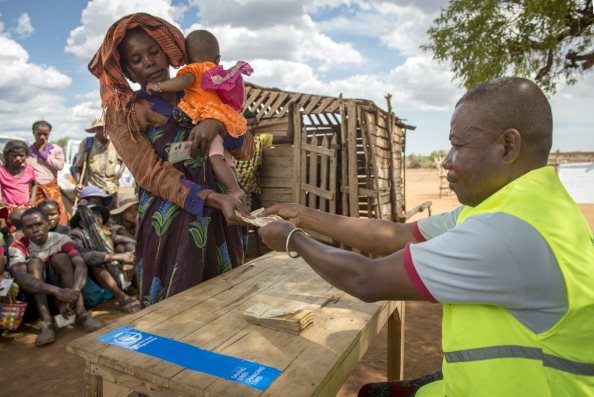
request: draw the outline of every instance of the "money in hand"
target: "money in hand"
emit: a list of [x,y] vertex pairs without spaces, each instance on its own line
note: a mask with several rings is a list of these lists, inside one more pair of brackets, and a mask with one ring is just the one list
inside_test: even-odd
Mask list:
[[271,215],[263,217],[258,216],[264,211],[264,207],[259,209],[251,212],[250,215],[252,216],[251,218],[243,216],[239,211],[235,210],[235,214],[245,222],[249,224],[253,225],[257,227],[262,227],[272,222],[282,220],[284,219],[277,215]]

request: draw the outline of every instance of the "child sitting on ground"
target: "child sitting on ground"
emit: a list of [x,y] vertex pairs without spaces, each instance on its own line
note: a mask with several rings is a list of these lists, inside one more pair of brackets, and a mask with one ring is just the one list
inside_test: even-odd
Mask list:
[[[230,135],[234,137],[242,136],[246,131],[246,121],[242,114],[245,98],[242,74],[250,75],[253,70],[246,62],[239,62],[228,71],[219,66],[220,56],[218,41],[213,34],[205,30],[197,30],[190,33],[186,38],[186,50],[190,64],[180,69],[175,78],[160,82],[147,84],[146,90],[150,95],[154,92],[178,92],[185,89],[185,94],[174,111],[174,117],[179,121],[190,119],[193,123],[199,123],[197,129],[209,127],[201,127],[200,121],[207,119],[215,119],[221,121]],[[227,192],[241,200],[244,194],[239,185],[233,168],[232,157],[224,145],[222,137],[217,134],[210,144],[209,157],[212,168],[217,178],[227,188]]]
[[111,223],[112,237],[114,244],[114,252],[135,252],[137,219],[139,206],[137,198],[134,194],[123,194],[118,199],[118,203],[117,207],[110,211],[112,221]]
[[27,208],[31,207],[31,192],[35,182],[35,174],[33,168],[26,164],[26,160],[29,153],[29,148],[24,142],[16,140],[10,140],[5,146],[3,152],[5,164],[0,167],[0,191],[1,195],[0,208],[0,218],[4,219],[10,226],[10,213],[17,208]]
[[59,204],[55,201],[50,199],[45,199],[36,206],[40,209],[46,214],[49,220],[50,232],[54,232],[62,234],[68,235],[71,229],[70,227],[59,224],[61,217],[60,208]]

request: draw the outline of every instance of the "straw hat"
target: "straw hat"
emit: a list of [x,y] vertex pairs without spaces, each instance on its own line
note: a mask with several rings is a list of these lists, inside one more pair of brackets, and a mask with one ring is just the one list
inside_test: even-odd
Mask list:
[[94,129],[100,127],[104,127],[104,122],[102,117],[100,116],[96,116],[98,117],[95,117],[90,128],[85,129],[86,132],[91,133],[95,133]]
[[124,194],[119,197],[117,206],[115,209],[111,210],[111,215],[118,215],[122,213],[126,210],[134,205],[138,204],[138,201],[135,195],[131,194]]

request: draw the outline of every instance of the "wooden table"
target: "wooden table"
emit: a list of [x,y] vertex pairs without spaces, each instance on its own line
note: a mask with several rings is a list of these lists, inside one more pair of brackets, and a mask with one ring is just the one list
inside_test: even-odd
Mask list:
[[[389,323],[388,358],[388,379],[400,379],[402,369],[402,320],[404,306],[402,302],[365,303],[331,286],[322,279],[301,259],[292,259],[282,253],[271,253],[159,303],[90,334],[69,343],[66,349],[85,359],[85,396],[120,395],[126,396],[133,390],[153,396],[252,396],[263,395],[289,397],[294,396],[333,396],[338,391],[385,323]],[[165,361],[98,341],[96,337],[125,325],[146,332],[185,342],[205,349],[271,366],[283,370],[282,374],[263,392],[237,383],[183,368]],[[314,311],[314,325],[298,336],[247,323],[240,313],[257,302],[277,307],[305,304]]]

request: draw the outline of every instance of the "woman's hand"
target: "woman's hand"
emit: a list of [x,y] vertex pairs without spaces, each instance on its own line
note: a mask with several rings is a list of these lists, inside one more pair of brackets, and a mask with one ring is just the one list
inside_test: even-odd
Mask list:
[[243,225],[247,224],[234,212],[238,211],[242,215],[246,217],[252,217],[244,204],[232,195],[213,192],[206,197],[206,205],[220,210],[228,223],[230,224]]
[[276,221],[269,224],[259,229],[258,232],[260,236],[263,243],[270,249],[275,251],[284,252],[286,248],[286,242],[288,234],[296,227],[293,223],[285,221]]
[[191,150],[191,156],[196,157],[199,152],[204,155],[208,154],[208,149],[211,141],[220,133],[222,137],[226,132],[224,124],[217,120],[213,119],[205,119],[192,128],[190,135],[190,140],[192,141]]
[[303,223],[301,217],[303,213],[307,210],[307,208],[295,203],[284,203],[280,204],[276,204],[264,210],[261,216],[277,215],[291,222],[297,227],[302,227]]

